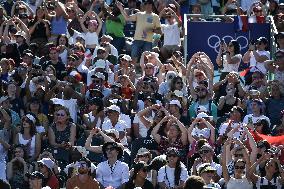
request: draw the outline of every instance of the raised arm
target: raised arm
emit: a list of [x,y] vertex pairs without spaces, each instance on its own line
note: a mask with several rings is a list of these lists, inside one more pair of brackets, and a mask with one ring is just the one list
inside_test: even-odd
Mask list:
[[196,124],[197,123],[199,122],[199,118],[196,118],[191,124],[188,129],[188,133],[187,131],[188,135],[188,140],[190,144],[193,144],[195,141],[196,143],[196,141],[192,135],[192,131],[194,127]]
[[117,1],[116,0],[116,4],[122,15],[126,21],[129,21],[136,22],[137,18],[137,15],[135,14],[128,16],[125,11],[121,2]]
[[158,133],[159,130],[162,124],[163,123],[165,122],[170,118],[167,116],[163,118],[154,128],[151,133],[151,134],[156,142],[159,144],[161,140],[161,137]]
[[229,146],[231,144],[232,140],[227,140],[224,145],[223,148],[221,160],[222,172],[226,185],[229,182],[230,178],[227,167],[227,161],[226,159],[227,149],[228,151],[227,146]]
[[181,135],[181,139],[182,143],[184,146],[188,144],[188,139],[187,141],[188,135],[188,133],[186,127],[175,117],[171,115],[170,117],[169,115],[170,119],[173,119],[177,124],[182,134]]

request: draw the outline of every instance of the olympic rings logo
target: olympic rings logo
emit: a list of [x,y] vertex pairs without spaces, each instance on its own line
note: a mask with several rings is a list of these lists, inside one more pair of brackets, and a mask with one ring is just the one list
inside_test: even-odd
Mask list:
[[[207,43],[210,48],[214,49],[217,54],[219,51],[219,47],[221,42],[221,38],[219,36],[215,35],[211,35],[207,40]],[[249,43],[247,38],[244,36],[238,36],[235,40],[239,42],[240,46],[240,50],[242,50],[248,47],[248,43]],[[232,40],[235,39],[231,36],[227,35],[222,38],[226,43],[227,43]]]

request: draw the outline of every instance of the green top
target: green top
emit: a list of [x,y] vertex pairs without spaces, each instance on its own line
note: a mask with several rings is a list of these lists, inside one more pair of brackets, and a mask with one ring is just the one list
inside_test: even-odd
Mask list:
[[112,35],[116,37],[125,37],[124,32],[124,27],[126,23],[125,20],[121,14],[118,17],[120,21],[115,21],[108,19],[106,21],[106,33]]

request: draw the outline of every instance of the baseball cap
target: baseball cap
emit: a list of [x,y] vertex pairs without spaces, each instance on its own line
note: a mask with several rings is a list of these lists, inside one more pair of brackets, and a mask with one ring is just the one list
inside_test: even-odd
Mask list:
[[105,69],[106,67],[106,62],[104,60],[100,59],[96,61],[95,64],[95,68],[101,68]]
[[212,167],[209,163],[205,163],[199,166],[199,172],[198,170],[199,174],[200,175],[203,173],[216,171],[216,169]]
[[107,110],[110,110],[115,111],[119,113],[120,113],[120,107],[119,107],[115,105],[112,105],[108,107]]
[[51,170],[53,169],[51,168],[53,168],[55,164],[54,161],[53,161],[49,158],[44,158],[36,162],[43,164],[44,165]]
[[113,129],[107,129],[109,130],[105,130],[106,134],[114,134],[117,140],[118,138],[119,140],[119,132],[117,130]]
[[132,60],[131,56],[127,55],[125,55],[121,57],[121,59],[125,59],[127,61],[132,61]]
[[169,104],[170,105],[176,105],[180,108],[181,108],[181,104],[179,100],[171,100]]
[[137,156],[144,155],[144,154],[148,154],[151,152],[146,148],[143,147],[139,149],[137,153]]

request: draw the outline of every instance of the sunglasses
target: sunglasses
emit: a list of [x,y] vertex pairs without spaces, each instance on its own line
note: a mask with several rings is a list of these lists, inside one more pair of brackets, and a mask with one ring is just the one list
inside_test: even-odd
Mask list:
[[154,67],[147,67],[146,65],[145,69],[152,69]]
[[257,148],[264,148],[266,146],[262,144],[263,145],[258,145]]
[[145,155],[137,155],[137,158],[148,158],[149,157],[148,154],[143,154]]
[[101,80],[93,80],[93,83],[98,84],[102,83],[101,82]]
[[97,51],[97,54],[101,54],[105,53],[105,51]]
[[176,82],[176,84],[183,84],[183,82]]
[[233,167],[236,169],[245,169],[245,166],[237,166]]
[[195,91],[198,92],[202,91],[203,92],[207,91],[207,89],[201,88],[196,88]]
[[106,153],[107,151],[111,151],[115,150],[115,147],[108,147],[110,148],[105,148]]
[[64,117],[66,115],[63,113],[57,113],[56,116],[59,116]]
[[202,150],[198,153],[201,154],[199,155],[206,154],[210,151],[208,150]]
[[235,157],[243,157],[243,154],[234,154]]

